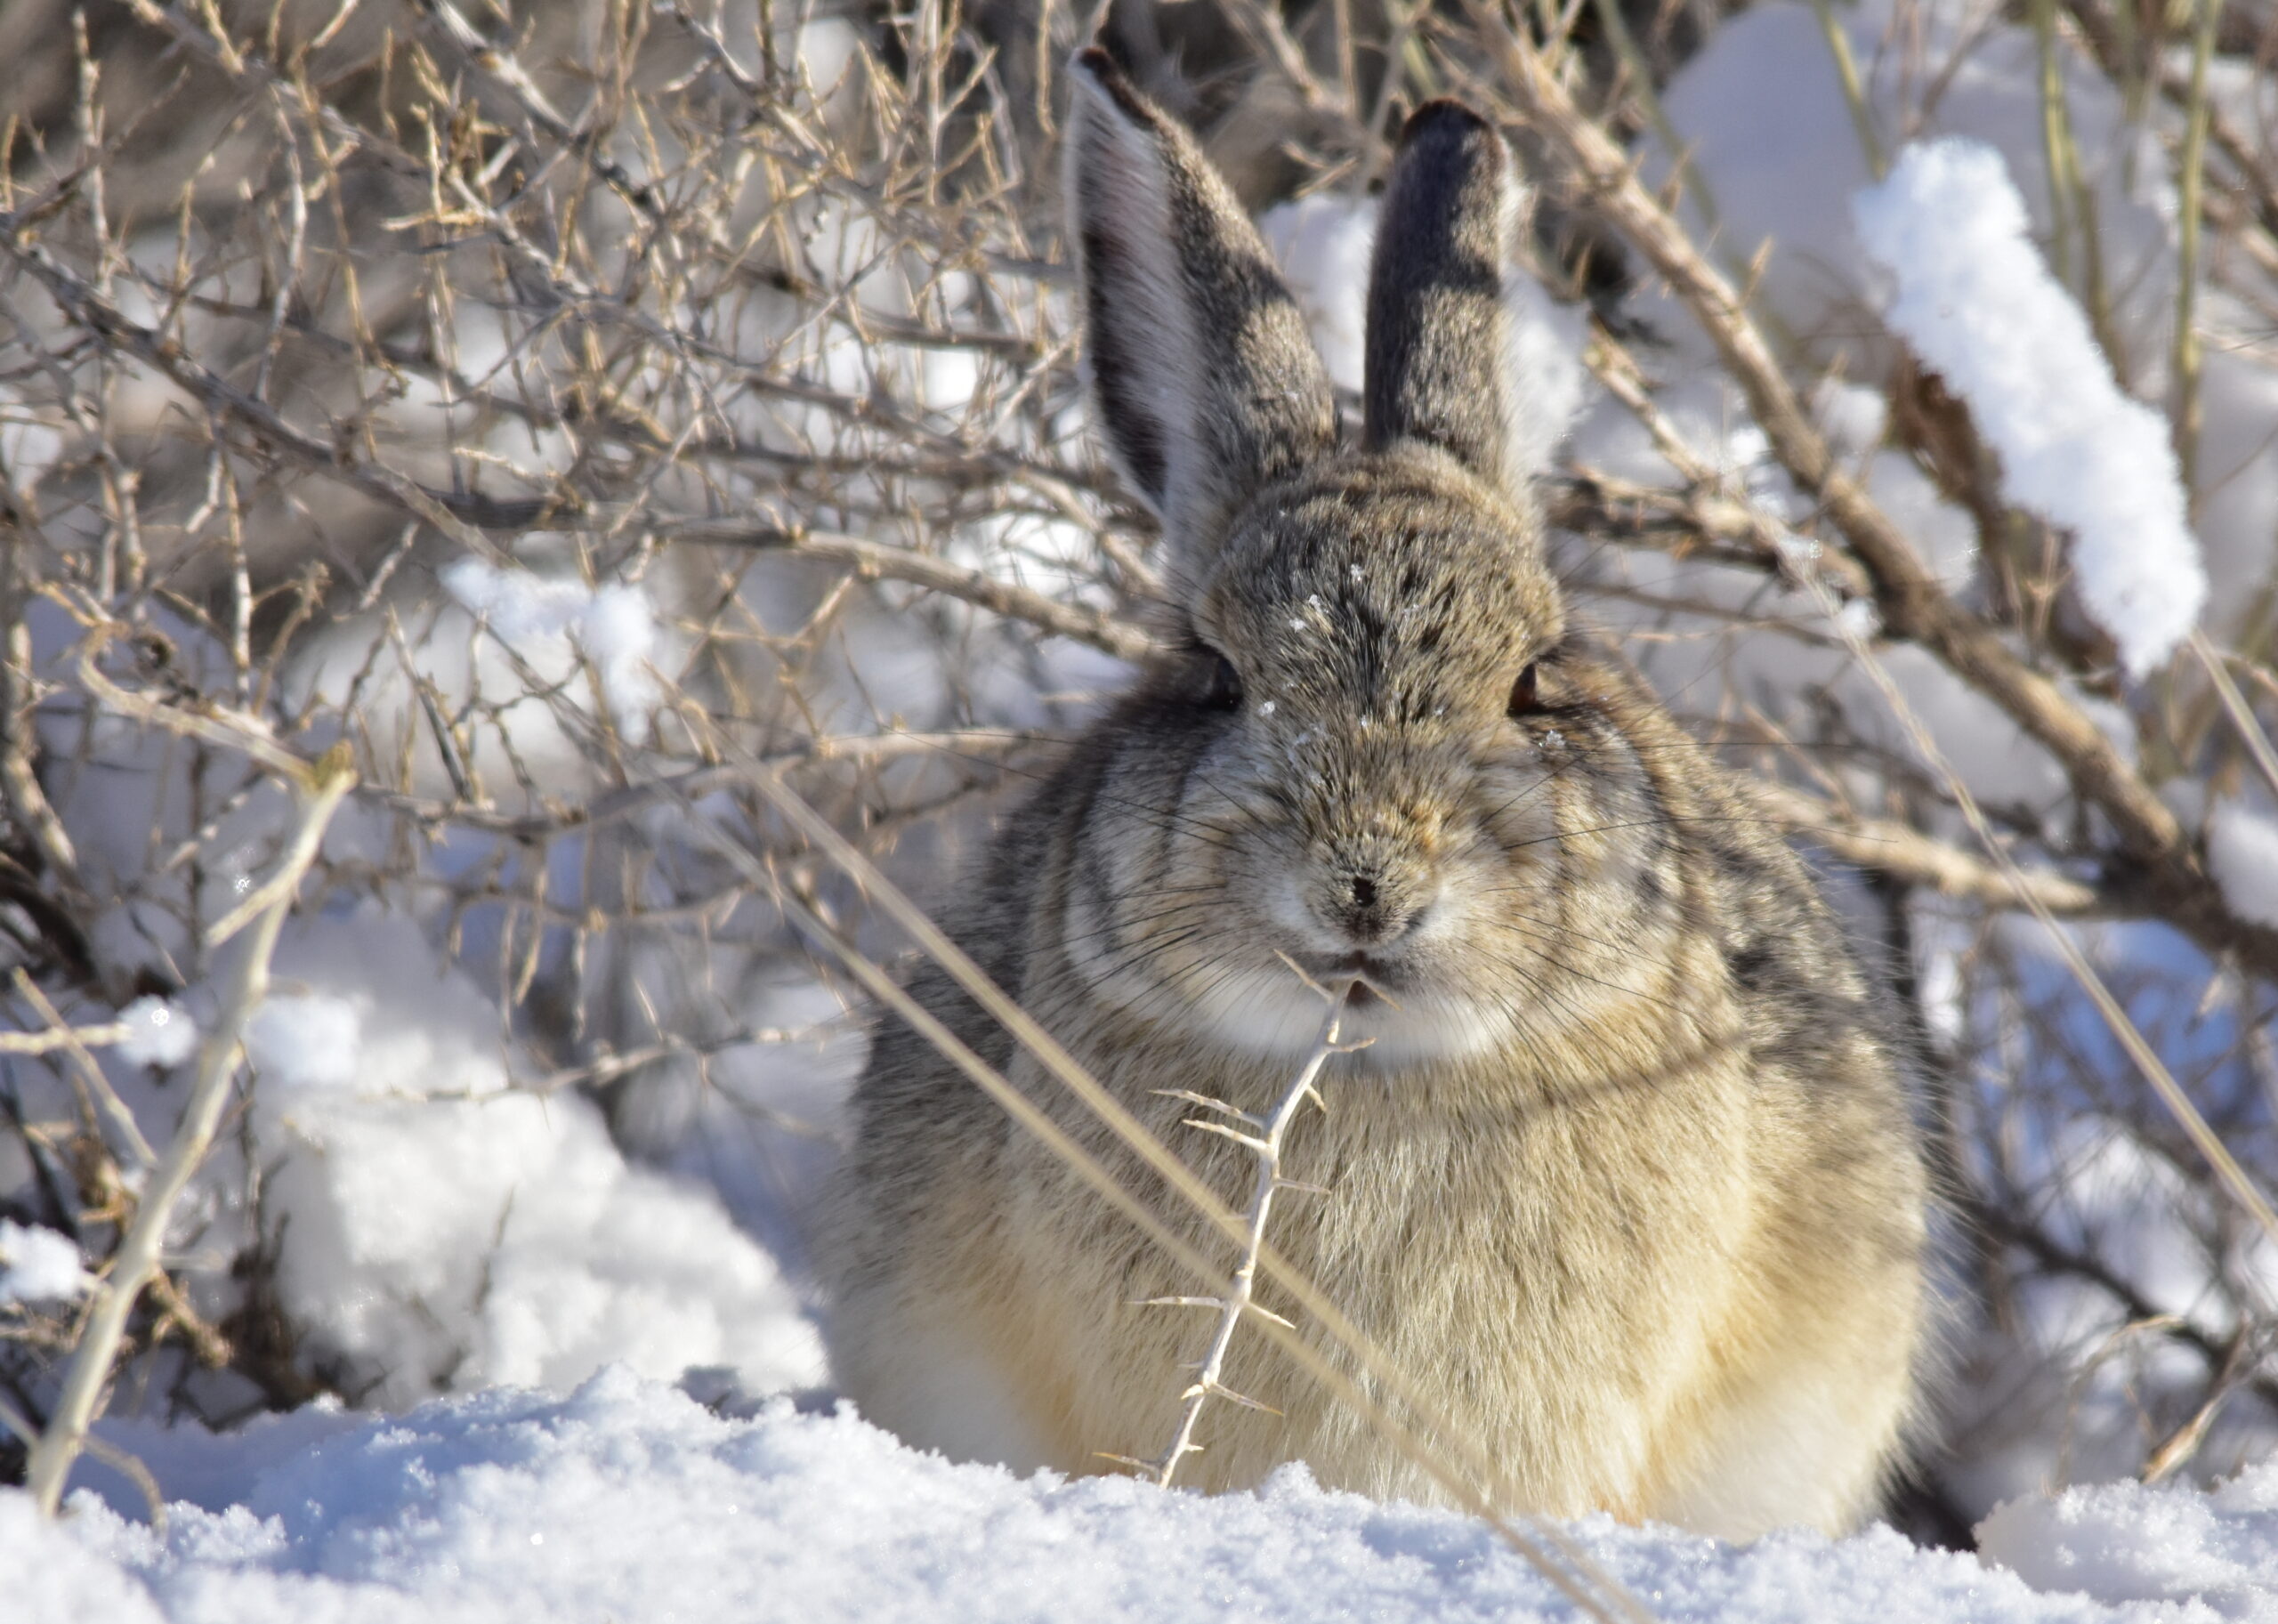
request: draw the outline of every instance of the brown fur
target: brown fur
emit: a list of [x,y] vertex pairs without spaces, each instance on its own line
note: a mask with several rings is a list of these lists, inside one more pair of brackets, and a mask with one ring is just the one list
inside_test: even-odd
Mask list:
[[[947,920],[955,935],[1147,1124],[1236,1205],[1252,1173],[1246,1151],[1183,1127],[1175,1087],[1261,1110],[1288,1081],[1321,1007],[1275,955],[1365,973],[1377,992],[1352,1018],[1375,1046],[1331,1063],[1328,1112],[1294,1129],[1290,1175],[1329,1188],[1277,1204],[1272,1239],[1445,1413],[1490,1450],[1528,1510],[1660,1518],[1737,1538],[1792,1522],[1840,1530],[1870,1508],[1905,1418],[1922,1319],[1923,1172],[1900,1068],[1871,990],[1802,865],[1620,662],[1569,626],[1508,442],[1498,245],[1515,216],[1509,158],[1490,128],[1450,103],[1419,111],[1392,179],[1372,290],[1368,432],[1361,450],[1337,453],[1317,422],[1318,360],[1292,357],[1262,248],[1185,136],[1093,61],[1070,135],[1093,342],[1121,360],[1094,381],[1109,435],[1166,519],[1192,650],[1151,668],[1005,829]],[[1206,1329],[1200,1314],[1132,1304],[1195,1287],[909,1031],[885,1031],[857,1094],[858,1133],[821,1237],[840,1383],[876,1421],[950,1453],[1078,1471],[1161,1450]],[[1283,1413],[1213,1406],[1185,1481],[1234,1488],[1297,1458],[1333,1486],[1430,1499],[1432,1484],[1255,1337],[1236,1337],[1227,1380]],[[936,972],[915,992],[1165,1215],[1181,1206]],[[1200,212],[1166,238],[1102,230],[1095,218],[1150,188]],[[1532,664],[1534,703],[1510,714],[1517,675]],[[1205,344],[1264,321],[1271,343]],[[1201,352],[1229,358],[1206,383],[1189,373]],[[1119,331],[1134,310],[1166,332]]]

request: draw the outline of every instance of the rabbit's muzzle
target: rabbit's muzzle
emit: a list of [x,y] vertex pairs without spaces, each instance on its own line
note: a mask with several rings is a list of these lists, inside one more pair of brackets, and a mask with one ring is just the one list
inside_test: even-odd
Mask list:
[[1307,945],[1329,955],[1343,955],[1391,948],[1413,933],[1438,900],[1441,884],[1433,866],[1417,856],[1386,852],[1331,861],[1307,888],[1307,911],[1318,939]]

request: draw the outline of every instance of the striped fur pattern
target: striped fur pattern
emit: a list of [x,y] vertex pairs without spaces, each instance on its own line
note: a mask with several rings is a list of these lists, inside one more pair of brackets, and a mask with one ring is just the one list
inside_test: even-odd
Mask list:
[[[1435,102],[1412,118],[1389,182],[1372,282],[1362,443],[1336,446],[1326,382],[1255,232],[1188,137],[1092,53],[1078,60],[1070,187],[1098,417],[1125,472],[1164,518],[1183,648],[1151,668],[1007,824],[942,917],[967,949],[1234,1205],[1252,1173],[1246,1152],[1182,1126],[1175,1087],[1263,1110],[1311,1043],[1321,1006],[1280,959],[1365,978],[1351,1024],[1371,1046],[1331,1062],[1327,1111],[1294,1131],[1290,1174],[1329,1191],[1283,1198],[1274,1240],[1504,1468],[1525,1510],[1665,1520],[1733,1538],[1793,1523],[1840,1531],[1872,1509],[1907,1421],[1924,1319],[1925,1176],[1901,1060],[1867,978],[1800,862],[1620,662],[1571,621],[1545,562],[1539,515],[1507,448],[1512,410],[1500,294],[1517,189],[1504,141],[1466,108]],[[1135,1302],[1195,1289],[910,1031],[882,1030],[856,1098],[857,1134],[820,1235],[838,1379],[872,1419],[949,1455],[1078,1472],[1163,1448],[1202,1317]],[[1280,1413],[1214,1405],[1183,1481],[1232,1489],[1299,1458],[1324,1483],[1383,1497],[1437,1498],[1433,1485],[1256,1337],[1237,1337],[1228,1379]],[[929,970],[914,992],[1167,1216],[1180,1205],[946,981]]]

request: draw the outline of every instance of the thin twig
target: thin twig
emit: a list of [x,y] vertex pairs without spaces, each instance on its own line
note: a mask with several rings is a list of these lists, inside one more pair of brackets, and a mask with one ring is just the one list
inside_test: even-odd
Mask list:
[[2188,644],[2206,672],[2221,704],[2272,791],[2278,792],[2278,751],[2231,675],[2225,656],[2215,647],[2201,630],[2193,629]]
[[1213,1396],[1255,1407],[1258,1401],[1227,1389],[1223,1379],[1226,1354],[1246,1313],[1251,1312],[1259,1259],[1273,1197],[1289,1184],[1282,1173],[1286,1136],[1299,1108],[1309,1101],[1327,1111],[1315,1086],[1329,1060],[1342,1050],[1338,1032],[1353,982],[1347,980],[1321,990],[1329,1006],[1315,1042],[1283,1094],[1263,1117],[1244,1113],[1221,1102],[1198,1101],[1202,1109],[1234,1119],[1247,1133],[1209,1118],[1188,1119],[1188,1126],[1224,1135],[1252,1151],[1257,1163],[1250,1205],[1245,1215],[1246,1240],[1224,1295],[1214,1303],[1220,1314],[1194,1381],[1182,1395],[1183,1410],[1176,1431],[1162,1456],[1145,1466],[1160,1487],[1169,1487],[1184,1456],[1203,1448],[1192,1439],[1204,1406]]
[[2202,351],[2197,329],[2196,295],[2203,223],[2201,206],[2209,111],[2213,98],[2206,79],[2223,9],[2223,0],[2195,0],[2198,17],[2193,44],[2183,149],[2178,159],[2178,252],[2173,345],[2174,441],[2185,490],[2194,490],[2201,414],[2200,387]]
[[271,957],[299,878],[315,860],[326,827],[355,780],[347,748],[338,745],[319,762],[305,769],[296,786],[303,796],[299,820],[276,872],[295,882],[279,890],[243,949],[218,1016],[201,1046],[197,1074],[174,1137],[141,1193],[133,1219],[96,1291],[53,1414],[31,1454],[26,1483],[40,1512],[55,1514],[71,1464],[85,1445],[134,1302],[157,1270],[173,1211],[213,1143],[238,1070],[244,1027],[266,994]]
[[76,1029],[70,1026],[23,967],[17,966],[11,977],[19,993],[50,1025],[39,1033],[0,1033],[0,1053],[41,1054],[61,1048],[70,1053],[74,1069],[140,1167],[150,1167],[158,1159],[134,1117],[88,1051],[126,1041],[131,1030],[124,1022]]

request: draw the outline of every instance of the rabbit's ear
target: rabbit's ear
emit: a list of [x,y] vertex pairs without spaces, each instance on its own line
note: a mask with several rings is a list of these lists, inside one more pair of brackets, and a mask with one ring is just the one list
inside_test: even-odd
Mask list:
[[1516,496],[1530,473],[1515,444],[1520,424],[1505,279],[1512,273],[1526,202],[1514,158],[1498,131],[1460,102],[1442,100],[1424,104],[1408,120],[1381,205],[1368,300],[1365,359],[1365,435],[1371,449],[1418,441],[1450,454],[1482,480]]
[[[1092,49],[1076,56],[1066,182],[1071,234],[1079,255],[1090,385],[1097,417],[1117,464],[1137,495],[1159,514],[1175,550],[1206,545],[1225,517],[1264,484],[1291,474],[1334,448],[1336,416],[1332,389],[1301,314],[1254,227],[1222,178],[1184,130],[1139,95],[1104,53]],[[1174,556],[1175,572],[1195,561]]]

